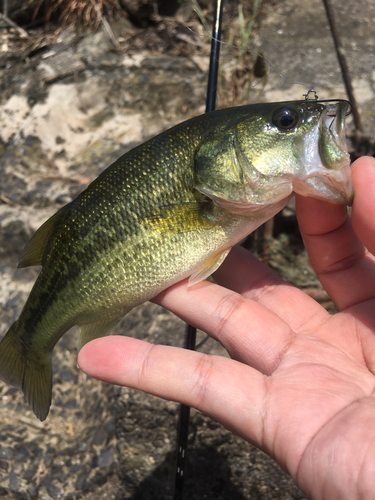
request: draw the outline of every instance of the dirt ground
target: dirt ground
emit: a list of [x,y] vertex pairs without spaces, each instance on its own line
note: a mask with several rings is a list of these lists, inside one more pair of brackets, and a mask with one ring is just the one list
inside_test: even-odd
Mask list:
[[[116,158],[152,135],[178,122],[204,111],[209,45],[202,26],[187,1],[172,17],[138,13],[138,21],[128,15],[111,20],[111,37],[103,26],[96,32],[77,35],[69,30],[44,32],[41,27],[29,28],[30,37],[23,40],[15,30],[3,29],[1,33],[0,88],[0,156],[0,336],[18,318],[39,269],[16,269],[20,252],[40,223],[71,199]],[[172,498],[176,452],[176,434],[179,406],[130,389],[111,386],[86,377],[76,367],[76,333],[74,329],[62,338],[53,353],[53,402],[48,419],[42,424],[36,419],[19,391],[0,383],[0,498],[33,499],[60,499],[166,500]],[[196,410],[192,410],[184,498],[226,500],[301,500],[305,497],[272,459]],[[288,281],[300,287],[334,313],[336,308],[320,285],[310,265],[298,232],[294,210],[291,203],[275,220],[273,234],[258,233],[244,244]],[[220,79],[219,106],[236,105],[273,91],[271,82],[253,72],[262,27],[288,1],[275,1],[264,3],[254,29],[253,52],[244,56],[239,65],[236,58],[225,54]],[[116,328],[114,333],[132,336],[154,343],[183,346],[186,326],[169,311],[148,302],[131,311]],[[226,24],[223,36],[230,43],[239,45],[238,2],[227,2],[225,8]],[[374,153],[373,138],[367,134],[352,147],[352,155]],[[223,348],[210,338],[200,348],[202,352],[227,356]],[[204,15],[211,21],[213,8],[202,2]],[[198,343],[206,337],[203,332],[198,332]],[[249,16],[251,2],[244,13]],[[187,23],[194,31],[186,30]]]

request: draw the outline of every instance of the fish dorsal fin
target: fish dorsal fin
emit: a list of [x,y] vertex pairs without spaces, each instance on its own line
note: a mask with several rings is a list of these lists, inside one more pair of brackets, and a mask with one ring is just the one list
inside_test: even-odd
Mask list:
[[119,317],[102,318],[96,321],[89,323],[81,325],[79,330],[77,344],[78,351],[87,343],[94,339],[102,337],[108,335],[117,323],[122,315],[125,315],[128,311],[123,311]]
[[26,245],[21,255],[18,267],[21,268],[30,266],[43,265],[45,261],[46,247],[53,236],[57,234],[60,224],[65,217],[66,213],[65,206],[61,209],[44,223],[36,232]]
[[191,286],[200,282],[207,278],[217,270],[223,262],[227,256],[230,250],[230,248],[223,252],[210,258],[205,260],[201,265],[190,277],[188,282],[188,286]]

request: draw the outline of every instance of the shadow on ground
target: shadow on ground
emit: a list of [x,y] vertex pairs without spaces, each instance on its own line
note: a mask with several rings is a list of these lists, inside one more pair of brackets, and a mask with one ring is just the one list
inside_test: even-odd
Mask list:
[[[236,486],[231,479],[232,473],[225,454],[212,449],[196,448],[189,451],[187,457],[186,478],[184,483],[183,492],[184,498],[191,500],[200,500],[206,498],[241,500],[246,499]],[[171,452],[166,457],[163,463],[141,482],[135,493],[131,496],[131,500],[169,500],[173,498],[173,488],[174,480],[173,473],[175,462],[175,454]]]

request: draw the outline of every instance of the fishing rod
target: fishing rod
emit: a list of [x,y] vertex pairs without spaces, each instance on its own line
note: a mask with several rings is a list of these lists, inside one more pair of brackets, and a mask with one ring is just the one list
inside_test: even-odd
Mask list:
[[323,0],[323,3],[326,10],[326,13],[335,47],[337,56],[341,71],[347,95],[352,107],[353,117],[356,132],[359,132],[363,130],[358,108],[355,97],[347,63],[345,52],[337,25],[331,0]]
[[[219,63],[220,43],[222,21],[223,3],[221,0],[216,0],[214,10],[215,14],[212,35],[208,81],[207,87],[206,108],[206,113],[215,110],[217,89],[218,67]],[[179,417],[177,441],[177,453],[174,488],[173,500],[183,500],[183,489],[185,474],[186,455],[188,442],[189,425],[190,417],[190,407],[181,403]],[[185,348],[191,350],[195,350],[196,338],[196,328],[188,324],[186,325],[186,335]]]

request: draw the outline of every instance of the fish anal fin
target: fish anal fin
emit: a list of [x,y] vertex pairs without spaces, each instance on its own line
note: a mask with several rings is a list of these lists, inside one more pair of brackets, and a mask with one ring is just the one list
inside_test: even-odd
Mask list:
[[60,224],[66,213],[65,207],[62,208],[43,224],[36,232],[26,245],[21,255],[18,267],[21,268],[31,266],[42,265],[44,262],[45,251],[48,243],[57,231]]
[[114,327],[118,322],[120,318],[116,316],[116,318],[106,318],[80,325],[79,330],[77,344],[78,351],[87,343],[95,339],[108,335]]
[[14,323],[0,343],[0,379],[22,390],[28,402],[32,408],[35,414],[41,421],[45,420],[48,414],[51,402],[52,386],[52,378],[51,353],[32,355],[26,355],[19,336],[16,332],[16,327],[17,323]]
[[230,250],[230,248],[219,254],[212,256],[204,261],[201,265],[190,277],[188,282],[188,286],[194,285],[202,281],[208,277],[216,271],[220,266],[223,262],[227,256]]

